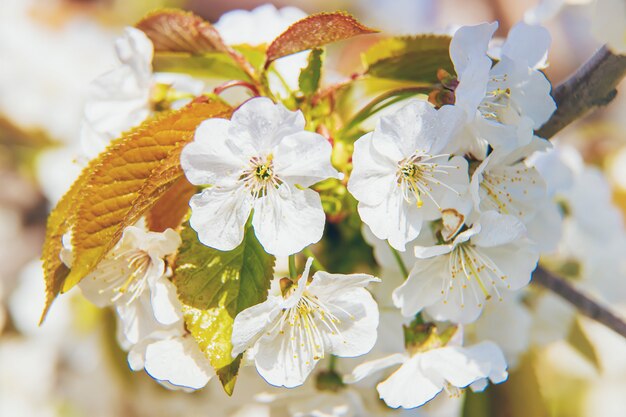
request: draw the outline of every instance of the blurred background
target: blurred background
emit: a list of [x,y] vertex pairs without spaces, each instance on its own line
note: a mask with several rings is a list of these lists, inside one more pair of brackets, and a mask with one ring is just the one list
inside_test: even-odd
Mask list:
[[[109,416],[202,415],[211,405],[210,396],[221,402],[224,396],[212,387],[201,393],[188,394],[165,391],[142,372],[134,374],[128,371],[124,355],[115,344],[112,316],[106,311],[96,309],[74,293],[57,300],[44,327],[36,326],[43,304],[43,283],[38,260],[44,236],[46,215],[79,172],[73,161],[79,138],[83,103],[89,81],[116,65],[113,41],[125,25],[132,25],[150,10],[165,6],[186,8],[213,22],[230,9],[251,9],[268,1],[243,0],[1,0],[0,5],[0,416]],[[559,339],[528,350],[512,373],[509,382],[467,399],[466,416],[479,409],[482,416],[624,416],[626,405],[626,343],[608,329],[580,318],[579,337],[578,349]],[[590,33],[590,0],[551,0],[538,5],[538,0],[297,0],[270,2],[278,7],[295,6],[310,14],[321,11],[347,10],[367,25],[380,29],[384,34],[408,34],[449,31],[453,26],[499,20],[499,35],[505,35],[512,25],[524,18],[546,24],[553,37],[547,76],[555,85],[564,80],[600,46]],[[576,146],[586,161],[600,168],[607,176],[615,205],[626,211],[626,83],[612,104],[571,126],[559,135],[559,141]],[[332,64],[346,76],[358,69],[360,52],[376,39],[368,37],[339,45],[342,52]]]

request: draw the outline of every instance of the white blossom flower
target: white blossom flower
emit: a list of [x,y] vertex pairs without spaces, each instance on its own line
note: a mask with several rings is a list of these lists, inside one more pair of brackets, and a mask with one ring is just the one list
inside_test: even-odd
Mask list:
[[95,270],[85,277],[79,284],[82,292],[90,301],[99,306],[114,305],[123,325],[123,334],[130,344],[135,344],[161,325],[173,325],[182,319],[182,311],[172,284],[167,277],[170,272],[164,260],[165,256],[174,253],[181,243],[180,236],[170,228],[162,233],[148,232],[138,227],[130,226],[125,229],[122,237],[118,243],[97,266]]
[[153,74],[152,61],[154,50],[152,42],[142,31],[128,26],[124,31],[124,36],[116,40],[115,47],[120,65],[97,78],[91,83],[85,104],[84,115],[81,131],[81,144],[84,155],[92,159],[105,148],[111,140],[145,120],[152,112],[151,96],[153,87],[158,84],[168,85],[178,90],[188,92],[194,96],[200,94],[203,88],[203,83],[188,76],[176,74]]
[[596,0],[595,7],[595,12],[592,19],[592,25],[591,29],[594,36],[601,42],[606,43],[609,49],[616,54],[626,55],[626,3],[622,0]]
[[549,197],[546,184],[540,172],[525,159],[538,150],[543,150],[549,147],[549,143],[541,138],[535,137],[529,145],[510,151],[501,148],[494,151],[474,170],[470,185],[470,192],[473,200],[476,215],[482,211],[492,210],[517,217],[527,226],[528,236],[537,244],[540,251],[547,252],[554,250],[561,236],[561,230],[562,218],[558,207],[553,200]]
[[356,367],[350,375],[343,379],[348,383],[353,383],[393,366],[402,365],[385,380],[377,385],[378,392],[387,405],[393,408],[414,408],[423,405],[445,390],[452,395],[458,395],[460,389],[470,386],[474,390],[479,391],[485,388],[488,380],[494,383],[501,383],[507,379],[506,362],[500,348],[492,342],[483,342],[467,348],[453,345],[423,349],[410,349],[405,353],[398,353],[376,360],[366,362]]
[[379,318],[377,305],[370,294],[364,287],[378,279],[366,274],[343,275],[317,271],[308,282],[312,258],[309,258],[303,273],[297,283],[285,278],[273,280],[267,300],[243,311],[236,316],[233,327],[232,340],[234,357],[252,347],[256,369],[267,382],[276,386],[294,387],[303,384],[319,360],[331,354],[341,357],[354,357],[367,353],[375,345]]
[[337,178],[341,175],[332,167],[330,160],[332,146],[322,135],[304,130],[305,121],[301,111],[293,112],[267,98],[255,98],[247,102],[234,112],[230,121],[223,119],[210,119],[203,122],[196,131],[194,141],[185,147],[181,156],[181,165],[191,184],[212,185],[191,198],[190,204],[192,211],[190,222],[203,244],[221,250],[232,250],[242,242],[245,226],[251,213],[255,234],[267,252],[279,256],[291,255],[322,238],[325,218],[319,195],[308,187],[327,178]]
[[463,119],[459,110],[453,106],[444,106],[437,111],[425,101],[413,100],[392,115],[381,117],[375,130],[356,141],[353,156],[353,170],[348,183],[348,189],[359,202],[358,209],[361,218],[379,239],[387,239],[394,248],[404,251],[407,243],[419,235],[423,222],[441,217],[441,208],[453,206],[468,187],[467,161],[459,156],[451,157],[446,148]]
[[459,82],[455,90],[456,104],[465,110],[468,122],[455,141],[456,147],[461,151],[470,153],[480,160],[486,156],[487,146],[498,147],[506,146],[510,149],[529,143],[533,136],[533,131],[545,123],[557,107],[550,95],[551,84],[540,70],[545,64],[550,38],[548,31],[542,27],[519,23],[512,28],[507,39],[502,46],[498,62],[492,68],[492,61],[487,55],[489,42],[497,27],[497,23],[461,27],[455,34],[450,45],[450,53]]
[[402,310],[404,316],[413,316],[424,308],[435,320],[448,320],[459,323],[468,323],[477,319],[485,302],[494,295],[500,298],[500,290],[516,290],[528,284],[539,257],[535,246],[526,236],[526,229],[521,221],[511,215],[502,215],[494,211],[485,211],[471,227],[454,236],[451,243],[427,247],[415,247],[415,254],[418,259],[410,273],[406,282],[393,292],[394,303]]
[[[175,253],[181,243],[180,236],[170,228],[161,233],[146,231],[142,227],[130,226],[125,229],[121,239],[92,272],[78,284],[85,297],[100,307],[114,305],[117,314],[118,328],[118,341],[123,349],[128,351],[128,362],[131,369],[137,371],[143,369],[158,382],[171,389],[195,390],[204,387],[214,374],[208,362],[193,339],[185,330],[182,314],[182,307],[177,297],[174,285],[168,278],[171,273],[164,260],[165,256]],[[70,268],[73,261],[73,254],[67,234],[61,258]]]
[[92,157],[98,154],[116,136],[146,119],[150,112],[149,103],[152,69],[153,45],[146,35],[138,29],[127,27],[124,31],[124,36],[116,40],[115,47],[120,66],[100,76],[91,83],[85,106],[81,137],[81,144],[86,155]]
[[[293,23],[306,17],[306,13],[296,7],[285,7],[278,10],[273,4],[265,4],[250,11],[246,10],[234,10],[226,13],[215,23],[215,27],[219,32],[223,40],[230,45],[250,45],[254,46],[266,44],[268,45]],[[290,92],[298,89],[298,80],[301,69],[307,66],[309,52],[305,51],[281,58],[272,65],[268,74],[270,89],[280,96],[288,96]]]

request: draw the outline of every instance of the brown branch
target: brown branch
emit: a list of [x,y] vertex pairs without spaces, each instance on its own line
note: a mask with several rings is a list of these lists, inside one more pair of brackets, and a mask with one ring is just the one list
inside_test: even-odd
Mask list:
[[568,79],[554,89],[553,96],[557,105],[557,109],[550,119],[536,132],[538,136],[549,139],[565,127],[582,116],[595,107],[606,105],[616,96],[617,92],[615,88],[626,75],[626,56],[613,54],[605,46],[600,49]]
[[570,303],[581,313],[588,317],[593,319],[611,329],[622,336],[626,338],[626,321],[616,315],[608,309],[582,293],[569,282],[554,275],[539,266],[533,274],[532,282],[536,283],[557,294]]

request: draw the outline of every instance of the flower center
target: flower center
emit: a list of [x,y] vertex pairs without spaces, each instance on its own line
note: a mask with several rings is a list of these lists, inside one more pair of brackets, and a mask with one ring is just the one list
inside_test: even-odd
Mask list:
[[265,158],[257,157],[253,157],[250,161],[249,167],[242,175],[240,179],[244,182],[244,186],[248,188],[255,199],[266,195],[269,187],[278,188],[281,182],[274,172],[272,155],[270,155]]
[[502,75],[493,77],[490,84],[493,88],[487,91],[485,97],[480,104],[478,108],[483,117],[502,123],[505,116],[505,111],[511,107],[511,89],[505,85],[507,84],[508,77],[507,73]]
[[[271,336],[277,330],[281,336],[286,333],[295,351],[300,350],[305,357],[312,357],[316,362],[324,357],[324,349],[325,339],[324,334],[341,335],[338,325],[342,322],[315,295],[305,292],[295,306],[283,309],[281,317],[272,329],[266,333]],[[283,298],[288,299],[295,291],[297,285],[291,285],[283,294]],[[296,354],[293,359],[298,359]]]
[[[130,304],[138,298],[143,293],[146,288],[147,284],[148,271],[151,264],[151,259],[147,252],[136,249],[117,254],[105,267],[105,274],[111,279],[103,279],[110,284],[101,290],[101,293],[112,291],[114,294],[110,301],[115,302],[125,296],[127,297],[126,304]],[[123,265],[126,267],[119,267]]]
[[439,179],[435,177],[438,174],[449,174],[445,169],[457,168],[450,165],[442,165],[434,161],[438,158],[450,156],[446,154],[438,155],[430,155],[416,151],[414,155],[398,163],[398,170],[396,175],[397,183],[401,190],[404,200],[410,204],[414,204],[419,208],[423,206],[423,194],[429,198],[439,207],[432,195],[433,190],[432,185],[441,185],[455,192],[452,188],[442,183]]
[[470,242],[465,242],[456,246],[450,254],[449,259],[449,270],[450,274],[448,280],[444,280],[441,292],[444,296],[444,303],[447,303],[449,297],[451,292],[456,291],[460,291],[461,307],[464,307],[465,301],[465,291],[469,288],[478,306],[482,308],[482,297],[479,297],[479,290],[486,299],[490,299],[491,295],[489,289],[490,286],[501,301],[502,298],[498,290],[497,285],[505,285],[508,289],[510,286],[506,282],[507,277],[490,258],[486,256]]

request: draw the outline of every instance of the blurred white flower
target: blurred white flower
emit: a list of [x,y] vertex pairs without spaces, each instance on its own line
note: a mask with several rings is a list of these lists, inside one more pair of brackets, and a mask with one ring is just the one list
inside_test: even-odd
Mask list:
[[152,43],[142,31],[128,26],[124,31],[124,36],[116,40],[115,47],[120,66],[98,77],[91,83],[84,109],[84,121],[82,125],[81,142],[84,153],[89,157],[93,157],[103,150],[109,142],[123,132],[137,125],[148,117],[150,112],[149,101],[151,87],[153,47]]
[[500,51],[499,61],[492,67],[492,60],[487,56],[488,44],[497,27],[497,23],[461,27],[454,35],[450,47],[450,54],[460,83],[455,90],[456,104],[465,110],[468,122],[455,141],[456,146],[459,150],[470,153],[478,159],[486,157],[487,145],[497,148],[506,146],[509,150],[528,144],[533,136],[533,131],[545,123],[557,107],[550,95],[551,87],[550,83],[539,69],[545,66],[548,49],[551,41],[549,33],[545,28],[519,23],[512,28]]
[[242,311],[235,318],[232,337],[234,357],[252,347],[254,360],[258,373],[269,383],[276,386],[294,387],[302,385],[317,363],[327,355],[331,354],[341,357],[352,357],[362,355],[370,351],[376,341],[379,314],[377,305],[368,291],[364,287],[378,279],[366,274],[342,275],[318,271],[313,275],[312,280],[308,282],[312,258],[309,258],[302,275],[296,283],[286,278],[274,279],[266,301]]
[[252,211],[252,224],[257,237],[267,252],[279,256],[291,255],[322,238],[325,218],[319,195],[308,187],[327,178],[339,178],[340,174],[331,165],[330,158],[332,149],[330,143],[321,135],[304,130],[305,121],[301,111],[293,112],[267,98],[254,98],[242,105],[232,116],[231,120],[209,118],[196,129],[194,141],[185,147],[181,156],[181,165],[189,181],[197,185],[211,184],[211,187],[192,197],[190,204],[192,211],[190,222],[203,244],[221,250],[232,250],[242,242],[246,223]]
[[497,345],[491,342],[483,342],[470,347],[448,346],[422,349],[411,349],[406,353],[398,353],[376,360],[365,362],[354,369],[352,374],[343,379],[348,383],[353,383],[392,366],[402,365],[377,387],[380,397],[391,408],[412,408],[421,406],[432,399],[444,389],[452,395],[458,395],[460,389],[470,386],[475,390],[483,390],[489,380],[493,383],[500,383],[506,380],[508,376],[506,369],[507,365],[501,350]]
[[115,45],[119,66],[95,79],[90,85],[85,104],[83,121],[81,129],[81,144],[84,155],[90,159],[100,153],[112,139],[143,122],[152,112],[151,96],[153,87],[158,84],[163,84],[194,96],[200,94],[204,87],[204,83],[185,75],[160,73],[154,74],[152,70],[153,46],[149,38],[140,30],[126,26],[123,36],[116,40]]
[[393,294],[394,303],[402,310],[402,314],[407,317],[412,316],[425,308],[429,315],[438,320],[448,320],[459,323],[468,323],[477,319],[481,312],[485,301],[495,296],[501,299],[500,290],[516,290],[523,287],[529,282],[532,272],[536,267],[539,256],[534,244],[526,237],[526,229],[522,222],[513,216],[502,215],[494,211],[487,211],[482,214],[472,227],[456,235],[451,243],[427,247],[415,247],[415,254],[418,259],[410,273],[406,282],[395,290]]
[[[265,4],[250,11],[244,10],[233,10],[222,15],[215,25],[223,39],[228,45],[249,45],[256,46],[270,43],[292,24],[306,17],[306,13],[294,7],[286,7],[279,9],[270,4]],[[272,66],[280,76],[271,69],[268,74],[270,87],[272,91],[283,97],[289,96],[289,90],[297,90],[300,70],[306,66],[309,52],[307,51],[291,55],[277,60]]]
[[392,115],[380,118],[376,129],[357,140],[354,147],[353,162],[354,167],[348,183],[348,189],[359,202],[358,209],[361,218],[378,238],[389,240],[389,244],[400,251],[404,251],[407,243],[419,235],[424,221],[433,220],[441,217],[441,209],[457,205],[462,194],[468,189],[467,161],[459,156],[450,157],[446,147],[463,120],[460,110],[453,106],[444,106],[436,111],[429,103],[414,99]]
[[76,142],[79,138],[83,100],[87,84],[105,68],[110,67],[116,61],[110,47],[115,32],[84,15],[75,15],[60,24],[42,19],[42,10],[48,9],[38,0],[2,0],[0,17],[0,112],[15,124],[27,129],[41,129],[54,140],[66,143]]

